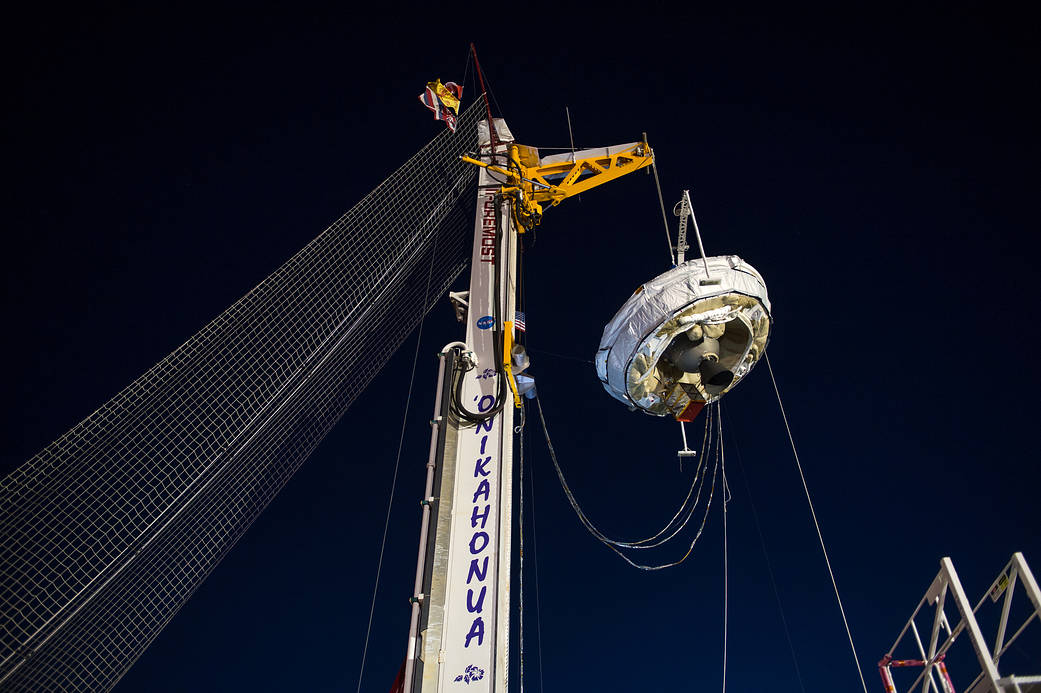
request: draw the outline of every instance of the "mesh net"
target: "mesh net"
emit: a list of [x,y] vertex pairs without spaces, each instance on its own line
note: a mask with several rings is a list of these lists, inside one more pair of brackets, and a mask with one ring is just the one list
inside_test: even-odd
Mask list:
[[282,487],[467,264],[472,226],[474,168],[459,161],[459,153],[476,148],[477,105],[462,113],[455,136],[446,130],[275,272],[162,361],[0,483],[0,688],[7,690],[106,690],[115,684]]

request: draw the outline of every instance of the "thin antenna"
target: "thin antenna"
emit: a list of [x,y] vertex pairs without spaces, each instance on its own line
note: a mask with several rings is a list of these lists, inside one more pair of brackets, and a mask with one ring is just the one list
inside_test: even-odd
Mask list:
[[[576,149],[574,143],[570,114],[568,106],[565,106],[566,115],[568,124],[569,136],[572,152],[572,163],[576,163]],[[581,201],[581,195],[578,195],[577,198],[580,203]]]
[[576,149],[574,143],[571,120],[568,106],[565,106],[569,132],[569,136],[572,152],[572,163],[576,162]]

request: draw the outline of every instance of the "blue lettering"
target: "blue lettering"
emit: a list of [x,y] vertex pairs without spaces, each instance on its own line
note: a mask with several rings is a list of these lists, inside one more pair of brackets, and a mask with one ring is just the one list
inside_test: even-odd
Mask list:
[[[475,464],[473,478],[480,480],[473,494],[471,516],[471,527],[474,531],[468,546],[472,557],[466,579],[467,586],[476,580],[477,584],[472,588],[467,589],[466,606],[470,614],[482,614],[489,587],[482,584],[488,576],[489,556],[475,557],[490,548],[491,541],[489,533],[485,531],[491,512],[491,486],[489,478],[496,467],[490,467],[494,456],[486,454],[489,435],[493,428],[495,417],[494,415],[477,424],[475,432],[480,438],[480,452]],[[468,647],[475,638],[478,646],[483,645],[485,626],[483,619],[478,615],[474,620],[465,638],[464,647]],[[478,412],[488,413],[495,404],[496,398],[491,395],[482,395],[479,400],[475,397]]]
[[477,600],[476,604],[473,604],[473,599],[474,591],[469,588],[467,595],[467,610],[471,613],[481,613],[483,609],[483,604],[487,590],[487,586],[482,586]]
[[475,636],[477,639],[477,646],[483,645],[484,625],[482,617],[477,617],[474,621],[464,643],[464,647],[469,647],[470,642]]
[[477,505],[473,507],[471,521],[471,527],[476,529],[478,520],[481,522],[481,529],[484,529],[486,525],[487,519],[490,513],[490,505],[485,505],[483,513],[479,513]]
[[[477,554],[484,550],[488,545],[490,541],[489,536],[486,532],[481,531],[479,532],[475,532],[470,542],[469,546],[471,554]],[[481,544],[480,548],[476,548],[476,544],[478,543],[478,539],[483,539],[483,543]]]
[[487,573],[489,559],[486,555],[483,560],[483,567],[479,566],[477,558],[473,558],[471,561],[468,573],[466,584],[470,584],[471,581],[475,576],[479,582],[485,580]]

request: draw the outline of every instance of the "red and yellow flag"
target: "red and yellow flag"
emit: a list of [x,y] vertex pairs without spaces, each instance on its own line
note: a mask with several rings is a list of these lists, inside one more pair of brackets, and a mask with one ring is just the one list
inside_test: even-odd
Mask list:
[[456,115],[458,114],[462,91],[462,87],[456,83],[450,82],[442,84],[439,79],[432,82],[427,83],[425,90],[419,97],[420,102],[433,112],[435,119],[444,121],[453,133],[456,129]]

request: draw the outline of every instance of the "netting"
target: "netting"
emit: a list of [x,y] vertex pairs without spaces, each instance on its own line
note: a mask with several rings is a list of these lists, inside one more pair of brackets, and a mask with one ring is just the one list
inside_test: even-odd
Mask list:
[[0,688],[7,690],[110,690],[262,511],[468,263],[472,228],[474,169],[459,161],[459,154],[476,148],[477,106],[460,115],[457,134],[442,133],[274,273],[180,347],[79,424],[0,482]]

